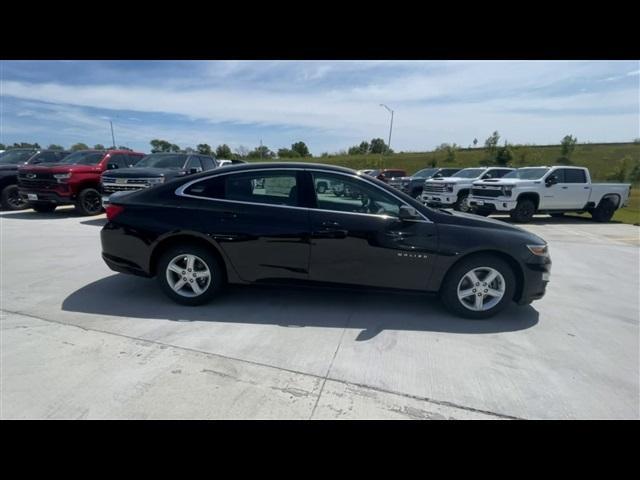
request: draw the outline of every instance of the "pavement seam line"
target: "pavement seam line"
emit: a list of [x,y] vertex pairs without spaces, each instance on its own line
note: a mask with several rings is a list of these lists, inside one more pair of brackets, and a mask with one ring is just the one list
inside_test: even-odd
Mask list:
[[325,374],[321,388],[309,418],[310,421],[312,419],[322,394],[328,377],[338,352],[343,340],[346,330],[352,318],[353,312],[351,312],[346,322],[342,332],[337,346],[327,370],[326,374]]
[[[23,316],[63,326],[78,328],[87,332],[95,332],[118,337],[126,338],[130,340],[177,349],[238,362],[261,367],[292,373],[298,375],[311,377],[324,380],[323,387],[327,380],[350,386],[362,388],[382,393],[394,395],[402,397],[476,413],[480,413],[504,419],[519,420],[523,420],[524,418],[456,404],[456,403],[395,391],[330,377],[328,376],[329,372],[324,376],[253,361],[229,356],[161,342],[98,329],[85,327],[56,320],[41,317],[23,312],[0,309],[1,312]],[[343,330],[343,337],[346,330],[346,325]],[[337,354],[338,348],[334,354],[334,359]]]

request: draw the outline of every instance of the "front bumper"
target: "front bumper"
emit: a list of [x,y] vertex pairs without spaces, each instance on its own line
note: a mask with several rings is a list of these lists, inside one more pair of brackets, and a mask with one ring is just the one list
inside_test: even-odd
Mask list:
[[550,273],[552,263],[550,257],[545,257],[541,263],[526,263],[523,270],[524,278],[522,291],[516,302],[520,305],[525,305],[540,299],[545,295],[547,285],[550,280]]
[[515,209],[518,201],[512,200],[504,200],[499,198],[483,197],[479,197],[473,196],[469,198],[469,203],[471,207],[476,208],[480,208],[484,210],[493,211],[508,212]]
[[457,196],[450,192],[446,192],[441,194],[430,194],[422,193],[421,200],[424,204],[438,206],[450,206],[454,204],[457,200]]
[[49,190],[44,190],[25,188],[19,188],[19,196],[24,200],[31,203],[35,202],[52,203],[59,205],[69,205],[74,203],[71,191],[65,194],[57,191]]

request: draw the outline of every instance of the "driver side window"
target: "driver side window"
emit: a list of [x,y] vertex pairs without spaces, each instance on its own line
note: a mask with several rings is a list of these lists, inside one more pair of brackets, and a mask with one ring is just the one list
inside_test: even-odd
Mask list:
[[312,172],[317,208],[319,209],[352,213],[361,213],[377,215],[386,215],[398,217],[400,208],[404,203],[367,182],[340,175]]

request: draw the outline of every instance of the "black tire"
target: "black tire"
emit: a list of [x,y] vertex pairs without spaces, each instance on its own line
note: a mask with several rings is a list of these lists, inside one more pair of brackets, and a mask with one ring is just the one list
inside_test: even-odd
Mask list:
[[91,216],[100,214],[103,210],[100,193],[95,188],[86,188],[81,191],[76,200],[75,207],[78,213],[84,216]]
[[562,212],[558,212],[560,213],[551,213],[550,216],[554,218],[560,218],[564,217],[565,214]]
[[605,198],[600,203],[596,208],[591,211],[591,215],[593,220],[597,222],[609,222],[613,216],[616,210],[616,206],[612,200]]
[[473,210],[468,202],[468,193],[459,194],[457,201],[454,204],[453,209],[465,213],[473,213]]
[[2,191],[0,195],[0,204],[3,209],[15,211],[24,209],[28,207],[28,202],[22,199],[19,194],[19,190],[17,185],[13,184],[5,187]]
[[492,210],[484,208],[479,208],[477,207],[474,212],[475,214],[486,217],[490,215],[492,212]]
[[31,208],[37,212],[42,213],[50,213],[54,211],[57,207],[57,205],[53,203],[30,203],[29,206]]
[[526,223],[530,222],[534,214],[536,209],[535,205],[533,201],[528,199],[523,199],[518,201],[515,209],[510,212],[510,217],[515,221],[519,223]]
[[420,189],[414,189],[411,194],[411,197],[418,201],[421,201],[422,190]]
[[[453,313],[459,316],[472,319],[486,319],[498,313],[508,306],[513,299],[516,289],[516,277],[513,271],[507,262],[497,256],[490,254],[476,254],[460,261],[448,272],[440,290],[440,298],[444,305]],[[498,303],[486,310],[472,310],[466,307],[458,297],[458,286],[467,273],[475,268],[481,268],[488,267],[494,269],[500,273],[504,280],[504,294]]]
[[[226,278],[223,266],[220,263],[215,255],[208,249],[199,245],[186,243],[171,247],[160,255],[156,265],[156,273],[157,279],[164,293],[170,298],[180,304],[193,306],[207,303],[217,295],[223,287]],[[210,281],[202,293],[196,296],[184,296],[176,292],[171,286],[167,278],[167,269],[171,261],[181,255],[193,255],[199,258],[198,264],[203,261],[210,273]]]

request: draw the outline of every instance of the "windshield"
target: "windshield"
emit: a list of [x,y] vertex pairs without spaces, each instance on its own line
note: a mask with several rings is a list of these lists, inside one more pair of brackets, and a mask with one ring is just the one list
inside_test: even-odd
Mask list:
[[418,171],[413,176],[413,177],[420,178],[427,178],[433,175],[438,169],[436,168],[429,168]]
[[177,154],[173,155],[169,154],[152,154],[145,157],[137,163],[135,165],[136,168],[142,167],[171,169],[176,170],[181,170],[185,163],[187,156],[183,154]]
[[35,151],[31,150],[8,150],[0,155],[0,164],[17,164],[26,162],[29,158],[35,154]]
[[95,165],[98,164],[105,156],[105,152],[87,151],[79,151],[69,155],[59,162],[62,164]]
[[456,173],[453,177],[466,178],[475,178],[480,176],[485,170],[480,168],[467,168],[469,169],[464,169]]
[[549,170],[548,168],[525,168],[512,171],[503,177],[506,179],[511,178],[529,180],[533,180],[542,178]]

